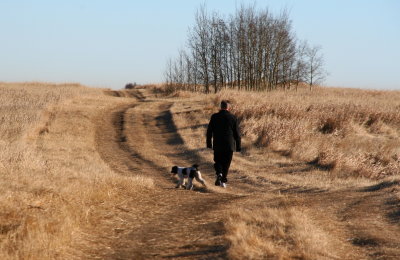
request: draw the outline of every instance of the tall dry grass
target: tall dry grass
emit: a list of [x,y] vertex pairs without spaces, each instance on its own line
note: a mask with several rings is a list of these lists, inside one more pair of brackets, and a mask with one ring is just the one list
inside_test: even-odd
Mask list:
[[[116,208],[124,208],[127,203],[152,186],[152,181],[148,179],[122,176],[114,173],[105,163],[95,149],[96,119],[109,108],[125,101],[103,95],[102,90],[92,89],[77,85],[57,85],[37,83],[6,84],[1,82],[0,87],[0,217],[0,259],[70,259],[79,258],[83,259],[105,257],[114,253],[113,241],[128,224],[117,212]],[[141,214],[133,211],[132,214]]]
[[243,134],[258,146],[267,146],[273,150],[316,165],[325,169],[330,170],[341,176],[362,176],[370,178],[379,178],[400,173],[400,91],[378,91],[351,89],[329,88],[316,88],[311,92],[303,89],[296,92],[279,91],[264,93],[229,91],[223,91],[218,94],[215,103],[222,99],[229,99],[234,103],[233,110],[240,120]]

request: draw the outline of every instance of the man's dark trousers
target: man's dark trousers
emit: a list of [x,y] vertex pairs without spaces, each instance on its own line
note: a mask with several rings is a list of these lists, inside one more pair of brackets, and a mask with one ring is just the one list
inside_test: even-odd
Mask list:
[[233,151],[224,151],[214,150],[214,162],[215,162],[214,166],[216,173],[217,174],[222,173],[222,175],[221,182],[227,183],[227,177],[229,169],[232,159],[233,155]]
[[[227,110],[221,109],[218,113],[214,113],[211,117],[210,121],[207,128],[206,141],[207,147],[214,149],[214,167],[216,171],[217,176],[216,185],[227,182],[227,178],[228,172],[232,159],[233,151],[241,151],[241,140],[238,127],[237,118],[233,115]],[[222,178],[217,177],[220,173],[222,174]]]

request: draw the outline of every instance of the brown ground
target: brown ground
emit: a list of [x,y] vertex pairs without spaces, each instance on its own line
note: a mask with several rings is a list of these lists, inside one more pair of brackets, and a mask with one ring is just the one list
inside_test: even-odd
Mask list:
[[[257,209],[261,207],[283,209],[291,207],[301,208],[313,223],[335,239],[330,240],[329,250],[312,256],[303,255],[296,258],[329,259],[400,259],[400,217],[399,182],[395,180],[376,183],[352,180],[340,182],[329,179],[326,169],[319,169],[314,165],[293,161],[283,155],[246,147],[242,154],[234,154],[229,186],[226,190],[213,186],[214,178],[211,157],[212,152],[205,149],[193,149],[185,145],[189,137],[180,135],[181,129],[174,123],[172,106],[184,108],[186,113],[198,111],[199,107],[181,100],[176,104],[170,99],[157,98],[148,90],[140,89],[131,91],[111,91],[107,93],[115,96],[132,97],[131,104],[116,107],[98,119],[97,148],[103,158],[113,170],[124,175],[138,174],[154,178],[156,186],[130,207],[138,209],[142,212],[139,218],[129,215],[129,208],[121,208],[136,226],[130,230],[123,230],[115,244],[114,254],[109,258],[122,259],[156,259],[160,258],[183,259],[225,259],[233,257],[229,252],[229,243],[226,237],[226,221],[230,211],[238,208]],[[194,163],[200,164],[202,173],[208,184],[207,188],[197,186],[193,192],[174,188],[176,180],[169,174],[172,165],[189,166]],[[198,121],[193,120],[193,128],[197,127]],[[315,247],[319,247],[319,241],[315,241]],[[325,177],[327,183],[321,182]]]

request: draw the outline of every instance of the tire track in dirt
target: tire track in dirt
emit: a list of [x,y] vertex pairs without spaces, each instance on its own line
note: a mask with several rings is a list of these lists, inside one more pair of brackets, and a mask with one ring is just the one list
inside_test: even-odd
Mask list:
[[[138,204],[132,201],[130,206],[138,210],[141,215],[126,213],[126,221],[132,223],[130,230],[125,230],[115,243],[114,254],[109,258],[128,259],[156,259],[160,258],[187,259],[226,259],[227,242],[224,238],[224,230],[222,220],[227,205],[239,197],[231,195],[215,193],[203,188],[197,188],[197,191],[191,192],[174,188],[175,180],[169,172],[172,163],[182,165],[190,165],[194,161],[202,159],[186,149],[181,138],[177,132],[169,109],[171,105],[168,101],[150,100],[146,99],[140,91],[136,91],[128,96],[133,98],[130,104],[117,106],[99,120],[97,135],[97,150],[112,169],[121,174],[129,176],[146,176],[154,179],[156,187],[145,193]],[[126,94],[116,95],[112,95],[126,97]]]

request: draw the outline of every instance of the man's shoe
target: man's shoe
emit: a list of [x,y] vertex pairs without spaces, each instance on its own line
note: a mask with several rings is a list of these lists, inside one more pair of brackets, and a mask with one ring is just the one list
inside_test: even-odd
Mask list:
[[221,182],[220,186],[223,188],[226,188],[227,187],[226,183],[222,182]]
[[216,181],[215,182],[215,186],[220,186],[221,185],[221,181],[222,175],[221,173],[219,174],[217,174]]

